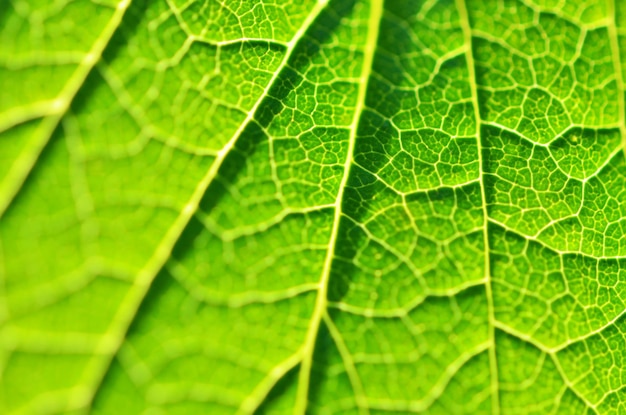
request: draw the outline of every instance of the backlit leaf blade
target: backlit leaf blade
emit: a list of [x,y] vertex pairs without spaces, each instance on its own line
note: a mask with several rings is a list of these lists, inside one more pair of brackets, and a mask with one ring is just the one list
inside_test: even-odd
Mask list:
[[[626,237],[626,167],[624,163],[624,14],[618,1],[445,1],[353,0],[294,2],[143,1],[114,3],[11,1],[0,23],[3,82],[0,111],[0,151],[5,162],[0,171],[2,274],[0,413],[312,413],[371,414],[394,413],[614,413],[621,407],[626,348],[623,326]],[[33,79],[49,81],[35,89]]]

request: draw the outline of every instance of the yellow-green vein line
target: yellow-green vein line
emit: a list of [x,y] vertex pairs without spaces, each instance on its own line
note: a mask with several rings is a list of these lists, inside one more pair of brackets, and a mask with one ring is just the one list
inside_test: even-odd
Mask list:
[[114,317],[111,331],[103,341],[102,352],[103,358],[98,361],[92,371],[94,375],[91,380],[89,403],[92,402],[111,364],[113,358],[117,353],[122,345],[126,334],[157,273],[161,270],[169,257],[175,244],[191,218],[196,212],[201,200],[209,185],[216,176],[223,162],[235,144],[247,125],[251,122],[258,108],[274,83],[287,64],[297,44],[307,31],[327,4],[327,0],[319,0],[305,20],[302,26],[288,43],[289,47],[279,66],[272,76],[263,92],[248,113],[241,125],[226,145],[219,151],[217,156],[207,173],[200,181],[181,213],[175,220],[146,264],[138,274],[130,291]]
[[365,100],[375,52],[378,40],[378,33],[383,11],[383,0],[372,0],[370,7],[370,13],[368,21],[368,32],[364,49],[364,57],[354,114],[350,129],[347,157],[344,164],[344,172],[335,202],[335,211],[329,244],[319,284],[319,290],[311,320],[305,341],[303,359],[300,369],[296,402],[294,409],[294,414],[302,414],[306,412],[313,355],[316,341],[322,319],[327,307],[327,292],[338,234],[340,221],[342,213],[341,209],[344,191],[347,183],[352,163],[352,156],[354,151],[359,121],[365,105]]
[[100,60],[105,49],[121,23],[126,12],[132,0],[122,0],[117,5],[111,18],[90,50],[84,57],[81,63],[65,85],[58,97],[51,104],[50,112],[34,132],[35,138],[25,153],[19,156],[0,185],[0,217],[2,216],[19,190],[63,117],[67,112],[76,95],[93,68]]
[[619,42],[617,30],[617,13],[615,0],[607,0],[608,4],[609,21],[608,28],[611,49],[617,87],[618,97],[619,125],[620,133],[622,140],[622,148],[626,156],[626,121],[625,106],[624,102],[625,98],[624,80],[622,76],[622,67],[619,50]]
[[500,412],[498,378],[498,369],[496,353],[495,334],[495,318],[493,294],[491,283],[490,248],[489,246],[488,227],[489,220],[487,208],[487,201],[485,189],[483,172],[484,164],[482,152],[482,146],[480,130],[481,124],[481,119],[478,104],[477,85],[473,52],[471,27],[465,0],[456,0],[457,7],[460,17],[460,22],[464,36],[465,50],[465,55],[472,98],[472,102],[476,123],[476,133],[477,149],[479,165],[479,178],[483,216],[484,228],[483,232],[485,280],[485,287],[487,300],[488,312],[489,335],[491,346],[489,349],[489,355],[491,379],[492,415],[498,415]]

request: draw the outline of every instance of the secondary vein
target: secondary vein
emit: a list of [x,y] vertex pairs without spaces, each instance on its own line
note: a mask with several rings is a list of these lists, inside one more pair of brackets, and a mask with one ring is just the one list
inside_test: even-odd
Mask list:
[[118,352],[123,343],[127,332],[155,277],[163,267],[170,256],[172,250],[191,218],[196,212],[201,200],[210,184],[217,175],[223,162],[247,126],[253,119],[259,107],[280,74],[287,64],[297,44],[307,31],[327,4],[327,0],[322,0],[317,2],[299,29],[288,44],[288,48],[279,66],[270,79],[264,90],[248,113],[245,119],[229,141],[219,152],[207,173],[200,181],[181,213],[168,230],[151,257],[137,276],[129,293],[114,318],[111,332],[103,342],[112,345],[108,347],[111,352],[102,359],[94,370],[97,374],[92,380],[90,390],[89,403],[93,400],[111,366],[111,362]]
[[28,148],[14,163],[7,176],[0,185],[0,217],[2,217],[20,189],[61,120],[67,112],[76,95],[95,66],[100,60],[105,49],[120,25],[126,12],[131,4],[131,0],[122,0],[118,4],[111,18],[100,35],[67,82],[58,97],[51,103],[50,114],[46,116],[34,133],[35,138]]
[[358,124],[365,105],[365,100],[373,63],[374,56],[378,40],[378,33],[383,11],[383,0],[372,0],[370,7],[370,13],[368,21],[368,32],[364,49],[364,57],[354,114],[350,129],[347,157],[344,164],[344,172],[335,202],[335,211],[329,245],[322,272],[315,306],[303,348],[303,359],[300,369],[296,402],[294,409],[294,414],[302,414],[306,412],[313,354],[321,322],[328,306],[327,295],[333,259],[338,237],[339,225],[342,213],[342,205],[344,192],[349,176],[356,141]]
[[624,102],[625,98],[625,94],[624,81],[622,75],[622,66],[620,56],[617,19],[616,2],[615,0],[608,0],[608,10],[610,15],[608,29],[613,62],[618,93],[619,127],[622,140],[622,148],[626,156],[626,116],[625,111],[626,111]]
[[472,38],[470,21],[466,5],[466,0],[456,0],[456,2],[460,17],[460,22],[464,36],[465,44],[465,54],[472,99],[472,103],[476,124],[476,132],[477,149],[479,164],[479,178],[484,227],[483,231],[484,241],[483,241],[485,253],[484,257],[485,283],[488,311],[489,337],[491,345],[489,349],[489,355],[491,379],[492,414],[497,415],[500,413],[498,377],[498,369],[496,353],[495,332],[495,322],[494,303],[491,282],[490,252],[488,232],[488,228],[489,218],[487,210],[487,203],[483,173],[484,164],[482,152],[482,145],[480,133],[481,119],[478,105],[477,84],[475,70],[475,65],[472,46]]

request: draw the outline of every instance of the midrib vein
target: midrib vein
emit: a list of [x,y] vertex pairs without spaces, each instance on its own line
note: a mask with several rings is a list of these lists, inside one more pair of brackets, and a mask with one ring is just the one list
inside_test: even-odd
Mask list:
[[489,338],[491,345],[489,349],[490,373],[490,383],[492,403],[491,407],[493,415],[500,415],[498,368],[496,354],[494,301],[491,283],[490,254],[488,231],[489,218],[487,208],[487,202],[484,181],[483,170],[484,164],[482,151],[481,132],[481,121],[477,91],[477,84],[473,52],[471,27],[466,2],[468,0],[456,0],[457,7],[460,18],[460,22],[464,36],[465,54],[467,65],[469,82],[471,91],[472,101],[476,123],[476,137],[479,167],[479,178],[484,227],[483,231],[484,241],[484,248],[485,288],[487,300],[488,312]]
[[200,181],[181,213],[175,220],[146,264],[138,274],[130,291],[113,320],[112,328],[103,343],[110,345],[107,349],[111,351],[94,365],[94,375],[89,388],[90,395],[88,405],[92,403],[110,368],[112,360],[117,354],[125,339],[126,334],[136,315],[155,277],[163,267],[170,256],[172,250],[191,218],[196,212],[201,200],[210,184],[217,175],[222,164],[247,126],[253,119],[259,107],[282,72],[287,65],[298,43],[328,3],[328,0],[318,0],[298,31],[294,35],[279,66],[273,74],[265,88],[253,106],[248,112],[246,117],[232,137],[218,153],[206,174]]
[[7,176],[0,185],[0,217],[2,217],[25,181],[46,145],[63,117],[69,109],[76,95],[95,66],[100,60],[104,51],[120,25],[125,14],[131,4],[131,0],[122,0],[118,4],[110,19],[103,30],[77,68],[72,74],[53,103],[52,113],[45,116],[41,124],[33,133],[36,137],[25,152],[19,156],[11,168]]
[[344,166],[344,172],[335,202],[333,224],[330,237],[328,249],[320,279],[318,293],[313,313],[305,341],[302,350],[303,356],[298,379],[298,389],[293,413],[299,415],[306,413],[313,355],[320,325],[328,305],[327,296],[332,264],[336,247],[342,210],[343,195],[348,181],[352,163],[359,121],[364,108],[368,85],[372,70],[372,66],[378,40],[378,33],[383,11],[383,0],[371,0],[367,32],[362,70],[359,80],[359,85],[353,119],[351,123],[347,154]]

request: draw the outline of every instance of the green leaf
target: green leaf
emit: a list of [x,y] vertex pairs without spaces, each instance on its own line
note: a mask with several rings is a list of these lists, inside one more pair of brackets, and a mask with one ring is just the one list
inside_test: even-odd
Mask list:
[[626,405],[626,169],[625,152],[626,7],[618,0],[340,0],[299,2],[284,0],[0,0],[0,399],[1,414],[407,414],[622,414]]

